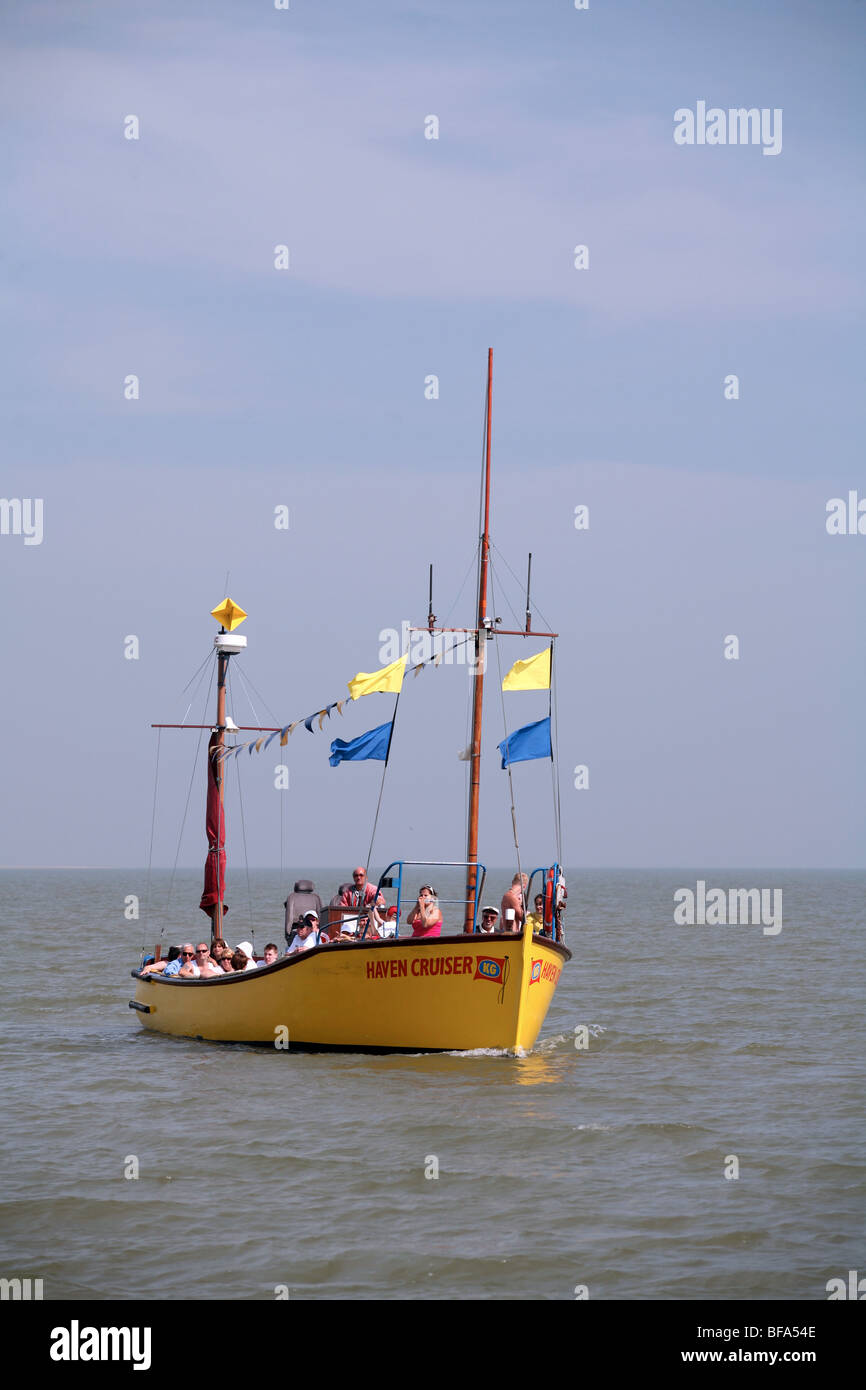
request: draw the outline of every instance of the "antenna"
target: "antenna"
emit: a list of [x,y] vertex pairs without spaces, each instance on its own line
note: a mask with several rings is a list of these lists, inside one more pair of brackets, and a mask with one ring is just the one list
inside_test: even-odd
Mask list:
[[428,628],[432,633],[437,619],[433,612],[433,566],[431,562],[429,569],[429,582],[428,605]]

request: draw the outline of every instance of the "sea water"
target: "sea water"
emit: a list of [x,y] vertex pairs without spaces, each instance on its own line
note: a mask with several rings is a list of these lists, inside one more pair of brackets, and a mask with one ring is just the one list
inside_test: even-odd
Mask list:
[[[566,933],[571,952],[538,1043],[526,1057],[489,1053],[429,1055],[296,1054],[147,1035],[128,1006],[141,945],[195,938],[208,923],[197,907],[202,875],[186,871],[154,873],[149,896],[141,871],[41,870],[0,872],[5,993],[0,1275],[43,1280],[43,1298],[571,1299],[585,1291],[593,1299],[826,1299],[828,1281],[866,1268],[861,1228],[866,1186],[863,1145],[863,952],[866,873],[680,869],[660,871],[570,871]],[[701,881],[710,888],[767,888],[782,892],[782,930],[766,936],[760,924],[676,924],[674,894]],[[298,871],[231,875],[226,937],[282,944],[282,900]],[[313,873],[324,901],[348,875],[346,867]],[[429,871],[442,898],[461,893],[454,871]],[[508,870],[490,874],[484,898],[497,903],[511,876]]]

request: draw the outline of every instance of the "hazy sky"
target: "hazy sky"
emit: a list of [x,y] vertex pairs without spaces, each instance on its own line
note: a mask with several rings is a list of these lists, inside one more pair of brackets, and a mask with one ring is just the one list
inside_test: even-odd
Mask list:
[[[2,534],[5,745],[0,863],[137,866],[147,857],[156,742],[149,723],[182,719],[191,696],[182,689],[209,650],[224,586],[250,614],[240,668],[281,724],[343,696],[347,679],[378,664],[381,629],[425,620],[427,563],[436,564],[436,613],[453,624],[472,621],[472,577],[450,614],[475,551],[486,348],[494,346],[494,543],[521,577],[532,549],[536,602],[557,631],[564,858],[574,865],[864,866],[864,535],[828,536],[826,501],[866,487],[863,459],[863,69],[866,4],[858,0],[604,2],[576,12],[570,0],[295,1],[283,12],[265,0],[131,4],[35,1],[2,9],[4,152],[3,498],[44,500],[42,544]],[[382,765],[327,766],[330,738],[349,738],[388,719],[394,700],[374,695],[312,736],[297,729],[285,751],[290,790],[274,789],[274,748],[241,764],[250,863],[278,863],[281,798],[288,866],[358,861],[366,855]],[[467,671],[443,666],[406,683],[373,860],[464,857]],[[674,111],[697,106],[781,110],[782,147],[675,144]],[[480,854],[493,865],[512,859],[499,693],[489,680]],[[173,862],[198,736],[163,734],[154,862]],[[514,768],[524,859],[552,858],[550,766],[539,762]],[[180,862],[204,862],[204,768],[199,761]],[[508,627],[524,596],[498,560],[494,609]],[[510,728],[546,713],[543,694],[507,696]],[[236,772],[230,768],[229,875],[239,863]],[[501,640],[503,669],[541,645]],[[230,711],[238,723],[255,722],[236,680]],[[574,530],[575,505],[590,507],[589,530]],[[274,529],[277,505],[290,507],[290,530]],[[589,247],[589,268],[574,269],[574,246]],[[589,766],[589,789],[574,789],[576,765]],[[139,637],[140,659],[124,659],[126,636]],[[277,245],[289,246],[289,270],[274,269]],[[727,635],[739,637],[739,660],[724,659]],[[139,377],[140,399],[123,398],[128,375]],[[424,399],[428,375],[439,377],[439,399]],[[739,377],[739,399],[724,398],[728,375]]]

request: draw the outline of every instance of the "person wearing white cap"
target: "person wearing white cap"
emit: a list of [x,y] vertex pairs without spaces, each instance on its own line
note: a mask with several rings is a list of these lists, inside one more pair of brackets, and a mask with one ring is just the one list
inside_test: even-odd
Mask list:
[[313,909],[304,914],[296,935],[287,953],[291,954],[310,949],[320,944],[329,944],[331,938],[325,933],[319,931],[319,920],[318,915]]
[[497,927],[499,916],[499,910],[495,907],[490,905],[482,906],[481,913],[481,922],[480,929],[482,933],[488,934],[494,932]]
[[235,952],[242,952],[247,958],[247,964],[242,968],[246,971],[253,970],[257,968],[256,962],[254,956],[254,948],[251,942],[244,941],[237,944]]

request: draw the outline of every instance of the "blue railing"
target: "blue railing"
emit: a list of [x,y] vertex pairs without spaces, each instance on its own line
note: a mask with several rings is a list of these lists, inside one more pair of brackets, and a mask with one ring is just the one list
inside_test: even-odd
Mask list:
[[[468,861],[401,861],[391,862],[383,871],[377,883],[377,897],[387,879],[392,881],[385,886],[393,887],[396,877],[398,935],[402,901],[403,879],[403,871],[406,866],[430,868],[453,867],[468,869],[472,867],[476,868],[473,908],[473,931],[478,932],[478,905],[482,894],[487,872],[486,866],[480,863],[473,865]],[[440,905],[460,905],[465,918],[465,910],[470,898],[464,897],[457,899],[438,899]],[[366,935],[367,923],[365,923],[361,937]],[[393,876],[391,871],[397,869],[397,873]]]
[[[541,890],[543,915],[543,934],[554,936],[556,897],[556,888],[560,875],[560,864],[556,862],[551,866],[541,866],[533,870],[530,876],[525,896],[527,916],[533,908],[532,882],[537,874],[542,874],[542,886]],[[552,874],[553,889],[550,920],[549,921],[545,909],[545,896],[549,873]]]

